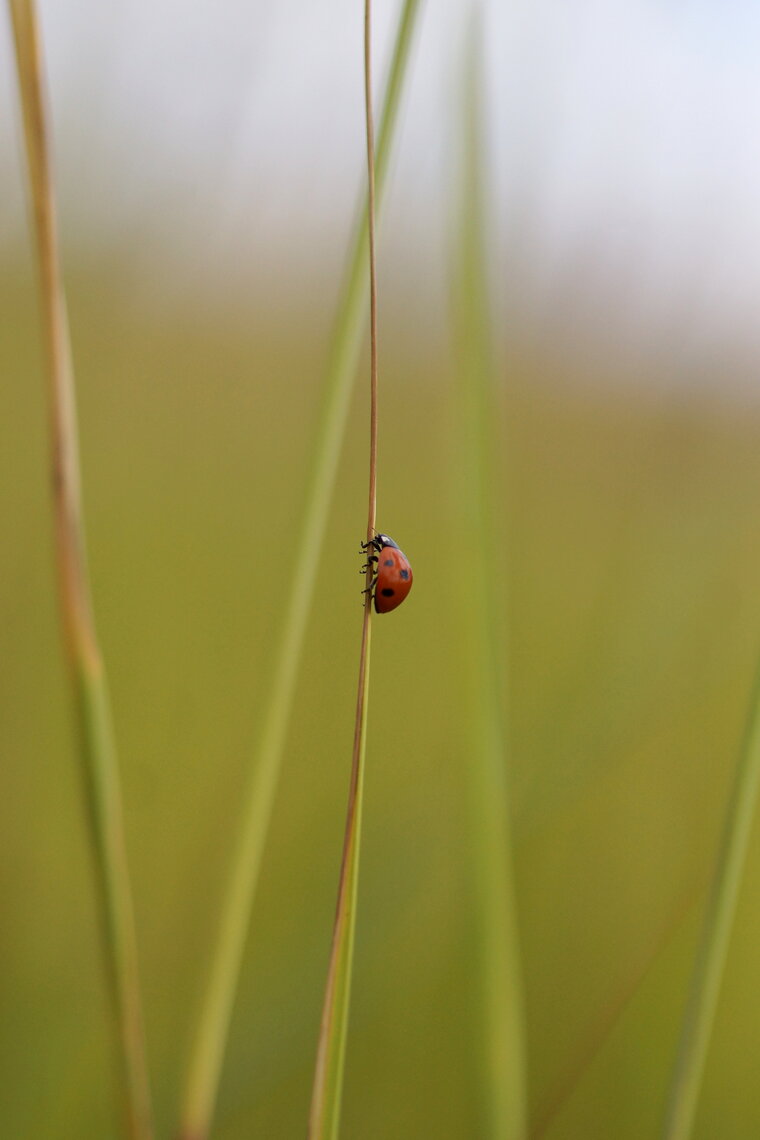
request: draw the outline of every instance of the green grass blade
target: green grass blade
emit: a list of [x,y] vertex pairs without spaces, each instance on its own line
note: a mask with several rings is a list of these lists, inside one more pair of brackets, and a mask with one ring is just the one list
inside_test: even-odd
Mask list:
[[[313,564],[319,558],[333,492],[366,317],[368,254],[368,225],[366,207],[355,238],[330,352],[306,500],[298,532],[299,541],[280,642],[276,650],[271,693],[265,709],[244,806],[241,829],[222,908],[219,930],[192,1048],[180,1118],[179,1140],[206,1140],[214,1108],[228,1029],[279,773],[314,586]],[[399,21],[378,134],[376,162],[378,201],[382,192],[420,0],[405,0]]]
[[110,992],[129,1136],[134,1140],[150,1140],[152,1129],[148,1076],[143,1033],[132,900],[123,829],[120,785],[105,675],[92,612],[82,512],[72,356],[58,246],[47,109],[44,97],[43,67],[35,6],[32,0],[10,0],[38,256],[48,360],[48,388],[56,560],[66,644],[74,681],[79,747],[83,765],[101,907]]
[[358,745],[355,749],[345,838],[332,947],[321,1023],[308,1132],[309,1140],[338,1140],[340,1119],[353,960],[361,832],[367,727],[367,712],[371,631],[371,614],[369,603],[365,610],[357,716]]
[[586,1032],[577,1040],[554,1084],[536,1107],[530,1121],[530,1140],[541,1140],[555,1123],[560,1113],[609,1042],[625,1014],[638,996],[649,974],[658,963],[696,906],[694,891],[683,896],[632,971],[610,995],[610,999],[589,1024]]
[[670,1089],[663,1130],[664,1140],[687,1140],[692,1134],[698,1101],[747,852],[760,784],[760,667],[752,691],[749,718],[729,800],[693,972]]
[[320,1030],[309,1120],[308,1140],[337,1140],[339,1132],[353,963],[366,745],[366,734],[372,616],[372,591],[375,572],[371,552],[376,529],[378,426],[378,326],[375,209],[376,174],[372,88],[372,2],[364,0],[364,69],[366,144],[368,187],[367,211],[370,330],[370,430],[366,584],[351,772],[351,781],[336,915]]
[[483,125],[480,91],[482,56],[479,22],[474,20],[469,41],[463,106],[465,111],[457,258],[455,323],[458,354],[457,423],[463,445],[456,477],[463,547],[468,553],[468,570],[461,602],[467,658],[466,665],[470,755],[467,766],[470,781],[472,864],[482,1036],[481,1067],[484,1082],[481,1136],[498,1140],[519,1140],[526,1135],[526,1089],[522,984],[512,867],[512,845],[507,772],[508,752],[504,719],[504,646],[497,642],[504,581],[503,561],[495,555],[494,510],[493,430],[498,414],[491,347],[483,197],[483,159],[480,142]]

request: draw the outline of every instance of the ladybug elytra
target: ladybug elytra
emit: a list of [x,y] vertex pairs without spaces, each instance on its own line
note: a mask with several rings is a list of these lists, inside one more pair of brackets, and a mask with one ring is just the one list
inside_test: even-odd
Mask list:
[[412,569],[408,559],[394,540],[385,534],[377,534],[370,542],[362,543],[362,551],[367,554],[367,565],[374,563],[374,573],[372,583],[365,593],[369,592],[374,599],[376,613],[386,613],[398,607],[410,592],[413,581]]

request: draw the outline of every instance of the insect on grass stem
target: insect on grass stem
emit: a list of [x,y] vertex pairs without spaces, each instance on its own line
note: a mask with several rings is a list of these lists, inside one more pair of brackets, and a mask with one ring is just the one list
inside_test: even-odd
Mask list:
[[[237,989],[290,725],[308,624],[314,601],[314,564],[322,548],[338,471],[338,461],[347,424],[366,317],[368,258],[368,206],[366,200],[359,215],[327,358],[314,443],[285,610],[273,655],[271,681],[249,769],[238,831],[226,880],[208,971],[194,1025],[183,1084],[177,1140],[209,1140]],[[379,211],[422,0],[404,0],[398,16],[383,98],[375,154],[376,200],[372,215]]]
[[[336,1140],[339,1127],[350,994],[356,910],[366,735],[371,631],[371,590],[374,564],[368,558],[349,796],[332,945],[321,1021],[309,1124],[309,1140]],[[378,365],[376,253],[375,240],[375,167],[371,53],[371,0],[364,0],[364,85],[368,186],[368,224],[370,303],[370,447],[367,543],[371,542],[375,532],[377,487]]]

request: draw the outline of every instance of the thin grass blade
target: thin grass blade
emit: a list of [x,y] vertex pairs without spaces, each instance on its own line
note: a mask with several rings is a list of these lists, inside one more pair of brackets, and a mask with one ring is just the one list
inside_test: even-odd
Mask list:
[[349,800],[336,915],[319,1038],[309,1122],[309,1140],[338,1140],[353,963],[365,761],[372,607],[373,562],[370,556],[376,526],[378,426],[378,321],[375,222],[375,151],[372,94],[372,0],[365,0],[364,39],[365,114],[368,181],[368,238],[370,310],[370,429],[366,583]]
[[354,946],[365,763],[371,629],[371,611],[368,603],[365,612],[360,663],[360,674],[355,743],[344,846],[331,954],[321,1023],[308,1132],[309,1140],[337,1140],[340,1121]]
[[[271,693],[265,707],[259,739],[253,755],[249,787],[245,796],[241,827],[223,903],[215,948],[195,1032],[180,1114],[179,1140],[207,1140],[214,1108],[233,1003],[276,790],[314,586],[313,566],[320,554],[330,507],[366,319],[368,252],[368,222],[366,205],[354,241],[330,351],[313,456],[281,638],[275,651]],[[378,133],[376,168],[378,203],[381,199],[420,0],[405,0],[399,19]]]
[[704,1071],[737,904],[760,786],[760,669],[759,667],[752,692],[747,726],[728,804],[694,967],[669,1094],[662,1135],[665,1140],[687,1140],[692,1135]]
[[473,18],[467,49],[465,80],[460,209],[458,214],[455,319],[457,358],[456,411],[462,451],[456,470],[460,531],[469,566],[461,603],[466,661],[469,738],[467,770],[470,782],[472,869],[478,963],[482,1089],[482,1124],[478,1135],[496,1140],[521,1140],[526,1134],[526,1081],[522,979],[512,865],[512,846],[508,778],[509,755],[504,717],[504,666],[506,646],[496,641],[504,627],[500,614],[504,591],[504,562],[496,555],[493,428],[498,419],[490,325],[483,177],[481,81],[483,67],[481,20]]
[[59,255],[50,141],[38,23],[33,0],[10,0],[37,250],[48,361],[48,388],[56,563],[67,652],[72,670],[79,748],[82,759],[105,944],[109,990],[114,1014],[114,1031],[126,1117],[126,1132],[134,1140],[150,1140],[152,1129],[147,1064],[142,1026],[141,1001],[131,891],[123,829],[119,776],[104,668],[93,617],[83,528],[72,356]]

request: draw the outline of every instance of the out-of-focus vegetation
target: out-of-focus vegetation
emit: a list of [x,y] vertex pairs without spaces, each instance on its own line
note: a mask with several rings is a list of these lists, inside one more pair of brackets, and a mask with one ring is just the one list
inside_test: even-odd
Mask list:
[[[759,425],[744,409],[672,394],[569,385],[564,362],[527,349],[505,361],[502,507],[511,553],[501,581],[509,598],[517,863],[526,982],[532,1107],[550,1137],[652,1135],[662,1103],[702,898],[745,711],[757,617]],[[169,320],[121,303],[118,276],[72,275],[69,299],[79,373],[85,489],[94,585],[120,741],[159,1123],[168,1129],[236,819],[242,774],[256,719],[294,538],[324,333],[298,312],[246,326],[190,314]],[[377,629],[357,964],[344,1119],[347,1136],[476,1135],[465,816],[461,665],[454,606],[468,557],[451,526],[449,470],[457,425],[450,415],[450,375],[443,345],[414,346],[415,374],[406,368],[407,346],[385,335],[382,525],[399,537],[414,560],[416,588],[406,607]],[[13,1136],[111,1135],[110,1075],[98,941],[59,647],[51,566],[40,362],[32,282],[24,266],[1,283],[9,335],[3,339],[2,479],[2,747],[6,778],[2,832],[5,989],[2,1037],[4,1129]],[[251,937],[221,1095],[218,1136],[292,1136],[304,1126],[329,939],[347,779],[361,585],[354,556],[364,493],[365,412],[358,406],[344,459],[303,670],[284,778]],[[754,976],[758,928],[751,905],[741,907],[699,1117],[699,1137],[751,1135],[760,1107],[750,1071],[758,1016]],[[744,895],[748,905],[759,868],[756,844]]]
[[[743,726],[758,642],[760,410],[719,386],[738,366],[727,348],[695,363],[686,322],[652,349],[621,355],[602,323],[575,336],[549,301],[540,323],[495,311],[500,407],[495,529],[505,535],[506,560],[493,569],[509,620],[499,635],[508,657],[511,778],[526,1010],[532,1135],[557,1140],[655,1137],[661,1117],[706,887]],[[202,300],[167,253],[162,278],[177,285],[171,298],[139,275],[149,260],[115,243],[109,256],[72,241],[66,261],[79,398],[85,501],[96,610],[109,673],[121,761],[159,1135],[171,1134],[251,752],[290,576],[337,282],[337,253],[320,274],[264,260],[254,293]],[[469,731],[460,601],[469,570],[452,477],[460,453],[451,339],[433,312],[447,286],[430,270],[430,297],[407,287],[408,250],[381,260],[380,527],[396,537],[413,561],[416,587],[404,608],[375,626],[359,920],[342,1129],[349,1140],[465,1140],[479,1135],[478,1015],[466,797]],[[27,1140],[116,1137],[103,969],[58,623],[52,562],[40,335],[34,279],[21,246],[0,273],[0,520],[0,750],[5,778],[0,820],[3,998],[0,1026],[0,1133]],[[221,1140],[304,1134],[329,946],[348,780],[361,609],[358,547],[366,497],[367,414],[363,394],[355,402],[324,554],[313,566],[318,591],[225,1067],[215,1134]],[[760,1095],[754,1075],[760,1008],[755,978],[760,923],[752,906],[760,859],[754,840],[697,1118],[696,1140],[745,1140],[760,1127]],[[511,266],[510,297],[520,296],[520,259]]]

